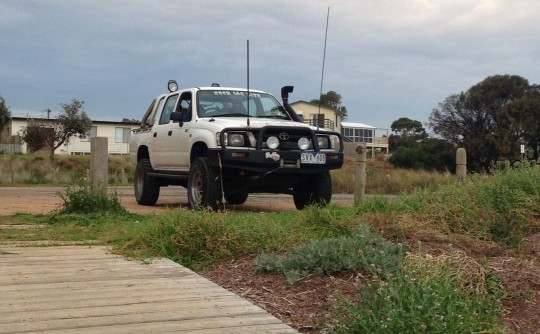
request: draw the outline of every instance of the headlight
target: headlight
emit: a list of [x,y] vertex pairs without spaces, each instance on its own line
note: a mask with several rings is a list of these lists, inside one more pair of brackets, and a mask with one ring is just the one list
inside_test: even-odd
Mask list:
[[244,135],[239,133],[226,133],[224,137],[224,141],[226,146],[244,146]]
[[267,143],[268,148],[272,149],[276,149],[278,148],[280,143],[278,138],[274,136],[272,136],[268,138],[266,143]]
[[318,145],[320,149],[326,149],[330,148],[329,142],[330,144],[329,137],[325,137],[319,136],[318,138],[317,136]]
[[309,148],[310,144],[309,138],[303,137],[298,140],[298,147],[302,150],[307,150]]

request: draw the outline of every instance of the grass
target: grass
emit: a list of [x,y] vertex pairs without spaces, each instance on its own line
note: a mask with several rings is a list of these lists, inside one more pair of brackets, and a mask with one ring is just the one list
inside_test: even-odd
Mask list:
[[[64,185],[76,183],[87,178],[87,171],[90,167],[90,155],[71,156],[57,155],[51,163],[48,154],[44,155],[40,154],[25,154],[23,155],[0,155],[0,186],[37,185],[45,185],[49,184],[60,185]],[[129,156],[125,155],[110,155],[108,165],[109,178],[111,184],[125,184],[133,181],[134,166],[129,161]]]

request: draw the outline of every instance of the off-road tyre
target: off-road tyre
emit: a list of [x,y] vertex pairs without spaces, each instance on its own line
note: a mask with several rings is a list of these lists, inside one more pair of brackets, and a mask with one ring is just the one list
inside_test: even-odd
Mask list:
[[149,175],[153,170],[150,163],[149,159],[142,159],[138,161],[135,169],[134,186],[135,197],[138,204],[150,206],[155,205],[159,197],[160,189],[160,183],[159,179]]
[[312,179],[308,180],[304,180],[294,187],[293,192],[293,198],[295,206],[299,211],[310,205],[325,206],[330,203],[332,195],[332,180],[329,172],[324,172],[319,174],[318,174]]
[[233,205],[237,205],[245,203],[247,199],[249,194],[246,192],[242,192],[230,194],[231,193],[224,192],[224,197],[227,203]]
[[221,184],[218,173],[216,171],[210,164],[207,157],[201,157],[192,162],[188,179],[188,201],[193,210],[209,209],[214,210],[219,210],[221,202]]

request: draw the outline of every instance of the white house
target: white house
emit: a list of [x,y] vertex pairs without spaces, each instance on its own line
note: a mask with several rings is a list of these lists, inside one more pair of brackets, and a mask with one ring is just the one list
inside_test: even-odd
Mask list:
[[378,128],[361,123],[347,122],[342,122],[341,125],[344,139],[355,144],[361,143],[365,143],[368,148],[372,148],[372,158],[374,155],[375,149],[379,149],[386,152],[387,155],[389,152],[388,137],[389,133],[388,129]]
[[303,101],[298,101],[290,104],[293,108],[297,114],[303,118],[304,122],[314,126],[318,126],[325,129],[334,131],[339,132],[341,131],[341,123],[343,119],[342,115],[335,109],[330,107],[309,102]]
[[[132,130],[139,127],[139,123],[130,121],[129,122],[105,121],[92,121],[92,126],[87,136],[81,137],[75,136],[71,137],[68,143],[61,146],[55,150],[55,154],[90,154],[90,137],[107,137],[109,154],[129,154],[129,146],[128,141],[131,134]],[[28,122],[28,118],[24,117],[12,117],[11,121],[3,130],[4,133],[3,138],[11,136],[18,136],[21,130],[27,126]],[[16,150],[26,154],[27,150],[26,144],[22,143],[20,149]],[[49,119],[36,118],[32,119],[44,122],[51,122],[55,119]]]

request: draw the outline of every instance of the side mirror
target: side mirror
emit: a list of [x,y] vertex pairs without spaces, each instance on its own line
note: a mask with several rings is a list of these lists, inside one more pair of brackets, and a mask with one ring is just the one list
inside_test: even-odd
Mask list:
[[174,122],[179,122],[179,126],[182,127],[183,125],[183,116],[181,112],[172,112],[170,116],[170,120],[172,120]]

